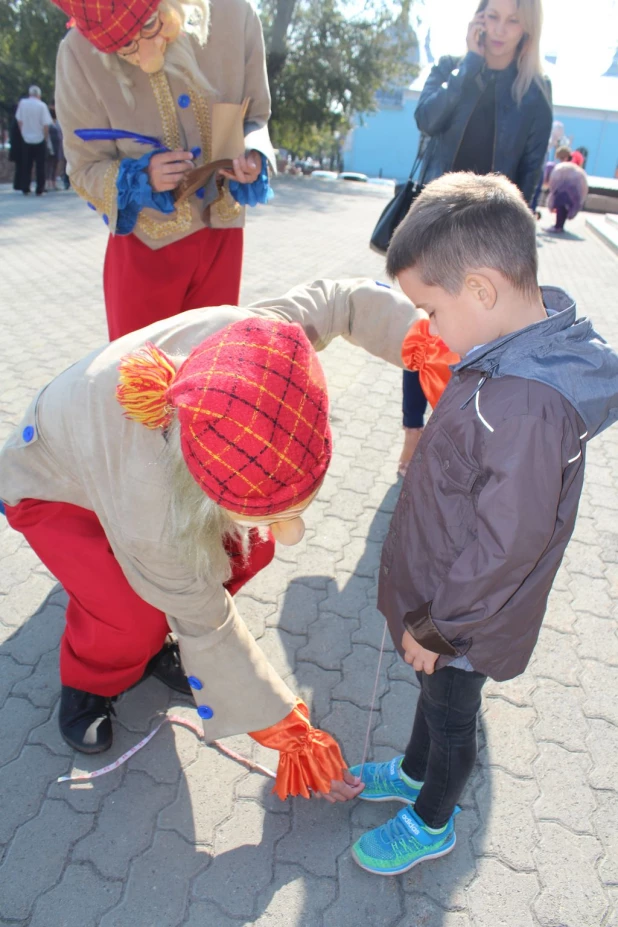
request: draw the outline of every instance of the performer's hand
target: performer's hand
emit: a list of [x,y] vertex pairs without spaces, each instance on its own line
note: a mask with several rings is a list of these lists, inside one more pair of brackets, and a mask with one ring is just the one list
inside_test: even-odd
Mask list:
[[150,160],[148,168],[148,176],[151,187],[156,192],[170,191],[176,188],[187,172],[192,169],[193,153],[182,150],[163,152],[154,155]]
[[234,171],[221,170],[220,174],[231,180],[235,180],[244,184],[251,184],[258,178],[261,168],[261,154],[253,149],[248,155],[233,159]]
[[414,668],[417,672],[422,671],[428,674],[432,674],[435,669],[435,664],[438,658],[439,654],[433,652],[426,649],[419,644],[407,630],[403,633],[402,644],[404,651],[404,660]]
[[330,793],[314,792],[313,796],[317,798],[323,798],[330,803],[344,802],[354,798],[364,789],[365,785],[359,777],[355,777],[350,774],[348,770],[343,770],[343,781],[339,780],[332,780]]

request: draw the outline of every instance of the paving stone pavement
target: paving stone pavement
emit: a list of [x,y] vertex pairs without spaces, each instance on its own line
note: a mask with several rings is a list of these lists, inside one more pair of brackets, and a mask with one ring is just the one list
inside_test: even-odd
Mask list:
[[[395,879],[378,879],[358,869],[350,858],[349,845],[364,829],[383,822],[397,806],[274,800],[268,781],[201,745],[187,729],[166,725],[147,747],[114,773],[86,783],[58,784],[58,775],[97,767],[123,753],[170,708],[192,718],[191,705],[149,680],[120,699],[113,752],[97,759],[76,755],[60,740],[55,717],[59,690],[57,647],[63,624],[64,593],[20,537],[0,522],[0,925],[10,927],[359,927],[616,927],[618,888],[618,683],[618,432],[617,427],[592,442],[576,533],[559,575],[535,657],[524,675],[506,684],[487,684],[481,721],[479,762],[464,797],[455,853]],[[362,754],[383,623],[374,605],[379,552],[400,489],[394,477],[400,440],[400,373],[341,340],[322,354],[331,393],[335,452],[331,471],[309,515],[307,536],[297,548],[282,549],[274,563],[239,595],[241,613],[278,671],[311,703],[313,720],[338,737],[351,764]],[[4,438],[39,385],[106,339],[100,278],[107,232],[100,221],[71,192],[27,199],[0,188],[2,360],[0,366],[0,438]],[[251,216],[247,230],[243,301],[276,295],[312,277],[383,276],[383,261],[367,249],[367,238],[388,193],[357,187],[331,187],[301,179],[279,182],[274,205]],[[618,345],[615,305],[618,263],[578,218],[561,241],[540,235],[541,280],[567,287],[609,340]],[[382,760],[402,750],[408,737],[417,691],[409,669],[397,658],[388,642],[372,724],[371,755]],[[229,744],[272,766],[276,757],[240,736]]]

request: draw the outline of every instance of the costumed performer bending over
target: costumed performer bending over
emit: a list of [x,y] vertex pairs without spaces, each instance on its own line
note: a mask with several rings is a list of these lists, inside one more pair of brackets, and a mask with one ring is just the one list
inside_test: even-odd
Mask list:
[[128,335],[91,354],[55,378],[34,399],[25,416],[0,453],[0,495],[11,527],[23,533],[38,556],[65,587],[69,598],[60,655],[62,689],[59,720],[62,736],[75,749],[88,753],[102,752],[112,744],[112,699],[141,679],[150,660],[161,652],[170,627],[175,633],[207,741],[246,732],[262,744],[281,751],[276,789],[280,796],[332,791],[346,799],[356,794],[339,750],[330,735],[310,727],[307,708],[276,674],[239,616],[231,595],[274,557],[274,541],[297,543],[305,533],[301,515],[318,491],[332,457],[326,385],[316,352],[338,334],[399,367],[405,333],[421,314],[401,293],[363,280],[339,282],[321,281],[245,309],[225,306],[191,311]]
[[[72,186],[102,217],[110,231],[104,266],[104,292],[110,340],[190,308],[238,303],[242,268],[244,205],[265,202],[270,194],[267,160],[275,164],[267,126],[271,108],[260,19],[248,0],[162,0],[54,0],[74,25],[60,45],[57,59],[56,102]],[[191,168],[229,157],[234,158],[234,170],[220,172],[183,202],[175,203],[171,194]],[[184,31],[184,26],[196,11],[201,15],[194,35]],[[74,131],[91,130],[85,140]]]

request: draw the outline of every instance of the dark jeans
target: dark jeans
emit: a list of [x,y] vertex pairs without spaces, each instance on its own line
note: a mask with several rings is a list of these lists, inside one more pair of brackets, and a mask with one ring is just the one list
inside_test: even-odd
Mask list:
[[473,769],[477,754],[477,716],[481,703],[481,691],[487,677],[479,673],[446,667],[432,674],[416,673],[421,686],[411,738],[406,750],[402,766],[405,773],[415,780],[424,782],[414,808],[426,825],[432,828],[439,828],[446,824],[452,814]]
[[419,376],[417,371],[404,370],[403,375],[403,425],[407,428],[418,428],[423,427],[424,420],[424,416],[427,406],[427,401],[420,385]]
[[21,190],[25,193],[30,192],[30,186],[33,162],[36,164],[36,191],[39,195],[45,191],[45,163],[46,147],[44,141],[38,144],[34,144],[24,143],[23,160],[24,158],[24,168],[22,178],[23,185]]

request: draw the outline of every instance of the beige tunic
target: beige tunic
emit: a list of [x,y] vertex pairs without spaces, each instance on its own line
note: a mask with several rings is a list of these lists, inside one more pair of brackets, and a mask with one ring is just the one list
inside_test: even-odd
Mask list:
[[[134,107],[125,100],[118,77],[106,67],[100,54],[73,28],[59,46],[56,73],[56,102],[71,183],[78,194],[95,207],[114,233],[117,220],[117,200],[116,179],[121,159],[140,158],[153,148],[128,140],[85,142],[75,136],[74,129],[110,127],[159,138],[167,148],[190,150],[199,146],[201,153],[194,162],[196,166],[227,155],[224,142],[213,129],[221,124],[222,103],[240,107],[247,97],[250,101],[244,122],[245,150],[257,149],[275,162],[267,127],[270,105],[262,32],[259,17],[248,0],[210,0],[211,14],[208,42],[202,47],[191,37],[199,68],[218,95],[209,99],[189,84],[162,71],[150,76],[137,67],[123,63],[133,83]],[[225,189],[223,197],[207,209],[196,195],[178,206],[171,216],[145,207],[140,214],[133,234],[155,250],[208,226],[224,228],[244,226],[244,211]]]
[[53,380],[33,401],[24,418],[0,452],[0,498],[12,506],[25,497],[68,502],[96,512],[129,585],[146,601],[164,612],[179,639],[185,671],[203,681],[204,689],[195,693],[196,702],[213,708],[213,718],[203,721],[207,741],[227,735],[264,729],[286,717],[294,703],[294,694],[276,674],[237,613],[233,600],[221,585],[210,586],[195,577],[179,557],[169,531],[167,515],[170,502],[163,434],[125,418],[115,396],[120,358],[150,340],[170,355],[184,357],[207,336],[237,320],[256,316],[298,322],[318,350],[338,335],[401,367],[401,343],[409,327],[420,314],[402,294],[365,280],[321,281],[294,289],[281,299],[259,302],[250,308],[224,307],[191,310],[127,335],[82,359]]

